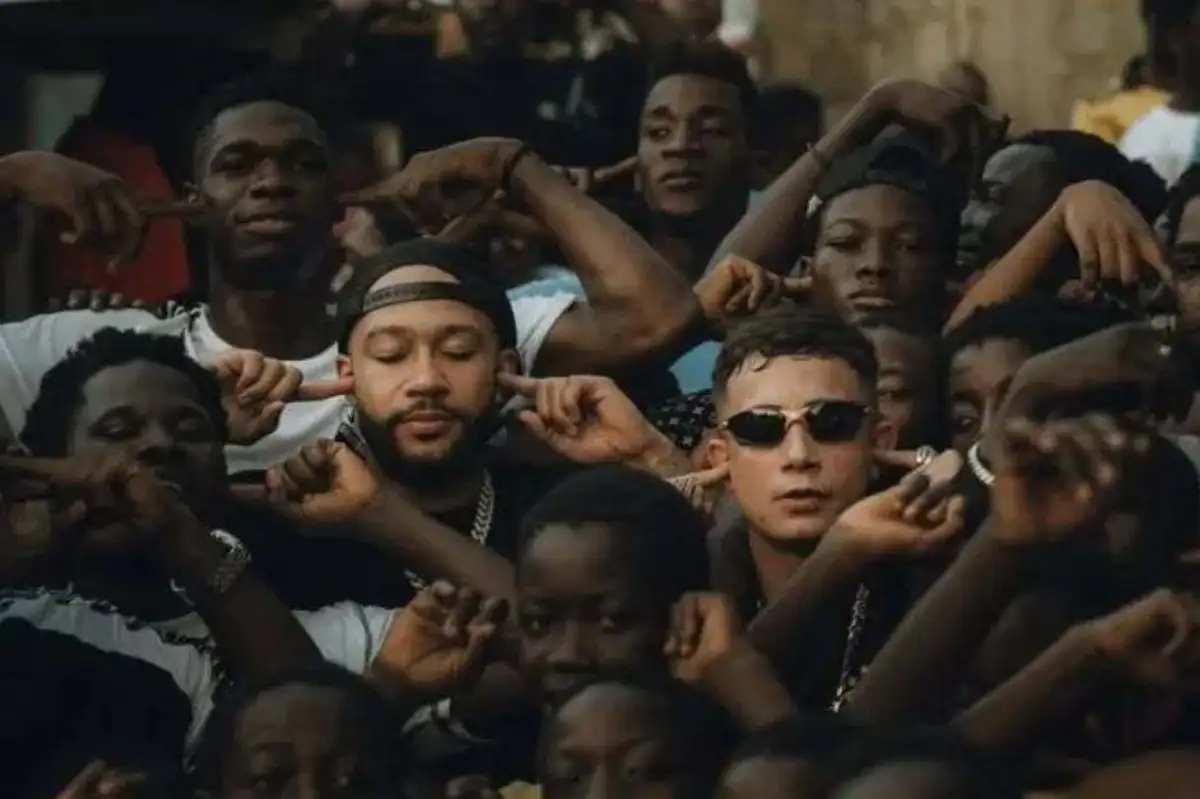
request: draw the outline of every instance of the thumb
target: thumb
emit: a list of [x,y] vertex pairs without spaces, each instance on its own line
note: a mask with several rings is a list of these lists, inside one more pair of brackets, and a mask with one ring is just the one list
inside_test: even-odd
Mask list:
[[729,474],[729,465],[727,463],[705,470],[695,473],[695,481],[697,486],[703,488],[708,488],[718,485],[727,479]]
[[294,401],[312,401],[328,399],[349,394],[353,391],[355,383],[352,375],[331,380],[307,380],[301,383],[294,395]]

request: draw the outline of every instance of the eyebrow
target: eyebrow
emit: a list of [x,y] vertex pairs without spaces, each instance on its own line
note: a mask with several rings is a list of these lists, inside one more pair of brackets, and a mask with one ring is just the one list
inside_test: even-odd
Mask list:
[[250,139],[241,138],[222,141],[212,140],[209,144],[213,158],[219,154],[230,152],[256,152],[260,151],[275,152],[282,152],[305,149],[323,151],[327,148],[322,140],[303,135],[299,135],[276,144],[265,145]]
[[[732,112],[728,109],[717,105],[705,104],[682,116],[687,117],[713,116],[732,117]],[[678,116],[666,105],[659,105],[645,111],[645,117],[664,117],[675,118]]]

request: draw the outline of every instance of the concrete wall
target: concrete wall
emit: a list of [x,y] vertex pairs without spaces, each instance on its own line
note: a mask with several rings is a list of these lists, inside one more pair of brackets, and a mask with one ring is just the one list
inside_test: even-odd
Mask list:
[[1013,117],[1015,129],[1066,125],[1074,100],[1102,95],[1130,56],[1144,49],[1143,29],[1137,12],[1138,0],[760,0],[766,37],[767,65],[771,78],[801,80],[824,94],[835,117],[875,82],[889,76],[932,77],[946,62],[963,57],[974,61],[989,75],[997,107]]

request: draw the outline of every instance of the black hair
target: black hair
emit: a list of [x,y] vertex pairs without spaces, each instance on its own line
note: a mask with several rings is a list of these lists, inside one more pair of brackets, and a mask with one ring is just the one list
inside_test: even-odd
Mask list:
[[770,359],[782,357],[803,356],[842,360],[854,370],[873,394],[878,375],[878,365],[873,346],[861,330],[833,314],[791,305],[781,305],[755,315],[733,326],[722,345],[715,363],[713,385],[714,396],[719,402],[732,376],[742,369],[751,358],[760,357]]
[[890,185],[906,191],[921,199],[928,207],[937,224],[939,251],[950,257],[955,251],[958,240],[961,212],[968,199],[967,187],[951,168],[942,164],[927,142],[909,131],[889,131],[872,142],[835,160],[819,179],[814,193],[820,200],[820,206],[807,225],[810,251],[821,223],[824,208],[834,199],[853,190],[873,185]]
[[544,764],[549,742],[548,733],[554,720],[563,709],[578,697],[596,687],[610,685],[652,695],[662,700],[666,707],[666,717],[688,752],[704,752],[704,757],[694,765],[704,773],[693,775],[698,778],[696,784],[708,786],[715,780],[725,756],[733,747],[738,739],[735,728],[727,712],[707,695],[665,674],[627,671],[608,671],[589,679],[563,696],[550,710],[542,726],[537,747],[537,764]]
[[673,602],[687,592],[706,590],[712,581],[706,538],[707,528],[702,517],[676,488],[656,476],[626,467],[603,466],[582,470],[559,483],[542,497],[523,517],[520,527],[521,553],[525,551],[540,532],[552,524],[573,526],[594,523],[604,525],[623,537],[632,551],[626,561],[667,601]]
[[745,57],[725,44],[715,40],[693,41],[676,41],[662,49],[651,65],[648,85],[652,88],[666,78],[681,75],[692,75],[705,77],[731,85],[737,90],[749,134],[758,100],[758,88],[750,73]]
[[1015,341],[1029,349],[1031,354],[1037,354],[1053,349],[1117,324],[1134,321],[1128,314],[1105,305],[1072,303],[1036,293],[1018,296],[1001,302],[980,307],[946,335],[941,345],[945,362],[963,349],[996,340]]
[[1150,64],[1151,75],[1157,85],[1169,85],[1178,75],[1179,66],[1176,62],[1176,58],[1168,46],[1167,37],[1173,30],[1189,24],[1197,5],[1197,0],[1141,0],[1141,15],[1147,32],[1147,58]]
[[234,736],[240,716],[258,697],[275,689],[290,686],[303,686],[336,690],[347,699],[347,715],[351,724],[362,732],[367,756],[384,765],[386,773],[399,785],[400,734],[405,718],[392,714],[393,706],[361,677],[339,666],[326,661],[316,663],[282,673],[264,680],[236,685],[220,699],[207,723],[193,762],[195,777],[201,787],[213,789],[219,783],[222,764]]
[[1131,57],[1123,66],[1120,78],[1120,85],[1123,90],[1132,90],[1147,85],[1149,76],[1147,74],[1148,64],[1146,56],[1142,54],[1138,54]]
[[220,85],[203,98],[189,118],[183,134],[182,151],[191,155],[193,160],[201,145],[210,136],[215,119],[226,110],[258,102],[274,101],[301,111],[313,119],[331,144],[340,142],[348,128],[345,122],[347,116],[334,100],[335,89],[326,79],[299,69],[282,66],[274,66],[239,77]]
[[753,117],[751,128],[754,133],[753,144],[760,149],[769,149],[780,144],[783,132],[795,124],[812,122],[818,137],[823,128],[824,112],[824,100],[819,94],[801,85],[788,83],[768,86],[760,90]]
[[896,733],[861,735],[856,742],[841,753],[833,762],[833,772],[840,782],[851,781],[888,764],[902,762],[928,762],[949,766],[964,795],[984,799],[1019,799],[1022,795],[1019,770],[1014,770],[1006,758],[971,747],[958,733],[942,728],[915,728]]
[[1055,129],[1034,131],[1014,139],[1009,143],[1046,147],[1054,152],[1057,165],[1068,184],[1073,184],[1091,180],[1103,181],[1117,189],[1138,209],[1147,220],[1153,222],[1162,211],[1167,199],[1165,183],[1147,163],[1128,160],[1116,146],[1092,134],[1080,131]]
[[29,409],[19,438],[24,447],[35,455],[57,457],[66,455],[75,416],[82,405],[84,387],[91,378],[105,369],[137,361],[147,361],[178,371],[190,380],[196,388],[202,407],[216,428],[220,442],[228,439],[227,419],[221,400],[221,392],[215,376],[187,355],[181,338],[134,331],[105,328],[78,344],[42,377],[37,397]]
[[1182,217],[1188,203],[1200,194],[1200,164],[1194,164],[1187,169],[1176,183],[1170,188],[1164,212],[1165,242],[1168,248],[1174,247],[1178,237]]

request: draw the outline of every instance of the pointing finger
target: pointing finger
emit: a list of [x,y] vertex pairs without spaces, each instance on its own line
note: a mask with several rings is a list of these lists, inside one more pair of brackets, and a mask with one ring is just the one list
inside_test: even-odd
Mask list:
[[315,380],[302,382],[295,393],[294,397],[295,401],[317,401],[350,394],[354,388],[354,378],[349,376],[331,380]]

